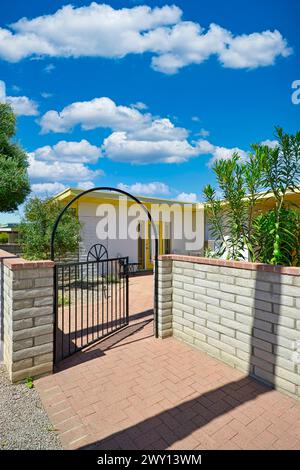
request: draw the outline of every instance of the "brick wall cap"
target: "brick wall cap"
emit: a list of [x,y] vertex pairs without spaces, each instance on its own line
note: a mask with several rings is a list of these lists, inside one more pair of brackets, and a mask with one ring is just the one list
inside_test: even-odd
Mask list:
[[160,261],[167,260],[187,262],[191,263],[200,264],[204,264],[212,266],[220,266],[232,268],[249,270],[256,271],[270,272],[274,273],[291,275],[300,276],[300,267],[280,266],[276,266],[260,263],[255,263],[243,261],[236,261],[220,259],[202,257],[185,255],[169,254],[170,255],[160,255],[158,258]]
[[0,249],[0,260],[4,258],[8,258],[6,257],[12,258],[18,256],[10,252],[6,251],[2,249]]
[[3,264],[12,270],[29,269],[51,268],[55,267],[54,266],[54,262],[50,260],[40,260],[34,261],[26,260],[22,258],[9,258],[3,260]]

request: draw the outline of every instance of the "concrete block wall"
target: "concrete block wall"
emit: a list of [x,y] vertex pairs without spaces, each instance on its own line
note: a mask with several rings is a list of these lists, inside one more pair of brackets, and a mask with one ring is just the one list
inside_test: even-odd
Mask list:
[[3,251],[7,252],[10,254],[17,255],[17,256],[21,255],[22,251],[22,246],[16,243],[8,243],[6,244],[0,244],[0,252]]
[[54,263],[50,261],[40,261],[34,262],[26,261],[21,258],[5,259],[3,263],[3,307],[4,319],[3,323],[4,331],[4,348],[3,360],[12,382],[18,382],[29,376],[33,378],[52,373],[53,367],[54,320],[53,303],[53,271]]
[[284,392],[300,398],[300,268],[292,267],[275,267],[261,264],[236,262],[175,255],[165,255],[160,257],[159,266],[159,296],[162,300],[159,304],[159,333],[162,338],[172,335],[245,372]]
[[15,256],[17,255],[11,254],[11,253],[1,249],[1,244],[0,247],[0,363],[2,363],[3,359],[3,339],[4,333],[3,324],[4,320],[3,316],[4,314],[3,293],[3,286],[4,288],[3,280],[4,282],[3,275],[3,263],[4,259],[17,257]]
[[171,336],[173,332],[172,327],[172,260],[166,260],[164,261],[158,261],[158,277],[159,281],[158,290],[158,309],[159,313],[158,320],[158,331],[159,337],[164,338]]

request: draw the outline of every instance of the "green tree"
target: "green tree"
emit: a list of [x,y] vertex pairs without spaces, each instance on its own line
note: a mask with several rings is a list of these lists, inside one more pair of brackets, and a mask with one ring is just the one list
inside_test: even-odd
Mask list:
[[[50,253],[50,242],[53,226],[56,219],[62,208],[61,202],[49,198],[45,199],[34,197],[29,200],[25,206],[24,215],[20,225],[20,234],[24,257],[31,260],[44,259],[49,259]],[[58,226],[55,239],[55,253],[57,258],[63,259],[66,255],[76,253],[79,245],[81,225],[74,209],[70,208],[64,214]]]
[[22,148],[11,140],[14,137],[16,129],[16,119],[11,107],[7,104],[0,103],[0,212],[11,212],[16,210],[20,204],[22,204],[27,196],[30,192],[30,187],[27,170],[28,165],[27,156]]

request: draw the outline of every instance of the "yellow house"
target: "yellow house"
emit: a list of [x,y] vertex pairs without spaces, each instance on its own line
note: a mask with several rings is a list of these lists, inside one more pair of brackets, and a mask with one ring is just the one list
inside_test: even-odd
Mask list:
[[[129,229],[132,221],[138,217],[131,213],[135,202],[122,196],[118,192],[93,191],[78,199],[74,204],[79,219],[82,224],[81,239],[79,254],[79,259],[84,261],[88,258],[89,250],[96,244],[104,245],[110,258],[128,256],[131,263],[136,263],[140,269],[151,269],[154,250],[153,232],[150,223],[142,216],[137,226],[137,234],[135,238],[128,233],[120,235],[120,228]],[[151,214],[155,222],[159,243],[159,254],[170,253],[204,255],[205,247],[213,248],[214,244],[210,233],[208,220],[205,216],[205,208],[203,203],[189,203],[182,201],[160,198],[137,196]],[[275,206],[275,201],[272,194],[262,194],[257,201],[256,210],[263,212]],[[65,204],[84,190],[76,188],[69,188],[56,195],[55,198]],[[285,200],[293,206],[300,208],[300,189],[293,192],[289,192]],[[104,227],[105,217],[107,228],[106,233],[99,233],[99,226]],[[190,243],[195,233],[197,244]],[[181,225],[182,230],[178,234],[175,229]],[[125,207],[127,215],[126,220],[122,211]]]
[[[116,192],[98,191],[92,191],[78,199],[74,204],[79,219],[82,225],[79,259],[83,261],[87,259],[90,250],[96,243],[106,246],[109,258],[128,256],[131,263],[136,263],[140,269],[149,269],[153,268],[152,260],[154,253],[154,240],[150,222],[145,218],[142,209],[140,221],[134,211],[138,207],[135,202]],[[203,254],[205,226],[204,217],[204,205],[168,199],[138,196],[138,198],[151,214],[155,223],[159,242],[159,254],[170,253]],[[84,191],[80,189],[69,188],[56,195],[55,198],[65,204],[69,202],[75,196]],[[136,219],[136,238],[130,236],[130,227]],[[194,230],[197,241],[193,246],[192,239]],[[127,236],[123,235],[125,227]],[[106,235],[102,229],[105,227]],[[182,215],[182,222],[179,221]],[[177,229],[176,235],[175,224]]]

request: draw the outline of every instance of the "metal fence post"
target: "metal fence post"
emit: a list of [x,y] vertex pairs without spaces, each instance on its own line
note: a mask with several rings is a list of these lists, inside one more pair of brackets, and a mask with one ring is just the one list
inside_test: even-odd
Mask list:
[[128,269],[129,257],[126,257],[125,267],[126,279],[126,324],[130,323],[129,322],[129,278]]

